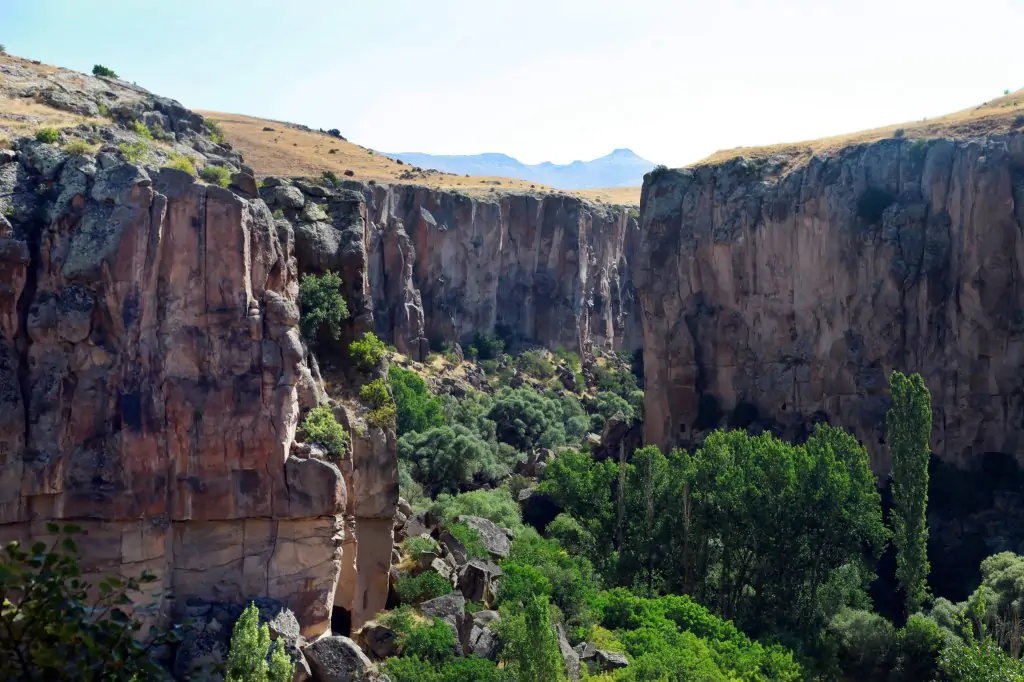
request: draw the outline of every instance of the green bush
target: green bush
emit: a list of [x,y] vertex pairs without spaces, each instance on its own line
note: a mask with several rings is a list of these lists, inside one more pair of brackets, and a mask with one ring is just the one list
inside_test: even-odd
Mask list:
[[385,671],[392,682],[510,682],[507,674],[492,661],[475,656],[451,658],[439,664],[413,657],[402,656],[388,659],[385,666]]
[[396,417],[396,407],[385,379],[381,377],[363,385],[360,389],[360,398],[371,409],[367,416],[367,421],[373,425],[383,428],[389,428],[394,426]]
[[64,145],[64,150],[72,156],[84,156],[88,155],[93,151],[93,147],[83,140],[76,139],[70,141]]
[[322,174],[323,181],[330,187],[337,187],[340,185],[340,181],[338,177],[334,172],[329,170],[325,170]]
[[200,173],[200,177],[206,182],[226,188],[230,183],[230,172],[226,167],[215,165],[206,165]]
[[553,376],[555,371],[555,365],[548,359],[546,351],[540,350],[530,350],[522,353],[516,360],[516,365],[520,371],[540,379],[547,379]]
[[300,316],[300,327],[303,337],[312,342],[322,333],[335,340],[340,337],[343,321],[348,317],[349,313],[342,291],[342,278],[335,273],[328,271],[320,275],[305,274],[301,279],[299,292]]
[[294,674],[294,667],[280,639],[271,652],[271,642],[268,624],[259,624],[259,611],[252,602],[245,610],[234,625],[227,665],[225,682],[292,682]]
[[480,360],[496,360],[504,353],[505,347],[505,342],[501,339],[493,335],[481,333],[477,333],[471,347],[475,348],[476,357]]
[[537,595],[530,598],[523,609],[508,613],[499,626],[500,637],[503,643],[502,657],[513,679],[517,682],[560,682],[566,679],[565,666],[560,652],[558,640],[551,624],[547,597]]
[[482,439],[467,427],[457,424],[451,427],[447,426],[435,427],[420,433],[415,432],[404,435],[398,440],[398,453],[400,459],[411,463],[413,477],[433,492],[442,491],[454,492],[477,483],[492,483],[509,474],[518,457],[518,453]]
[[909,618],[906,624],[897,634],[897,663],[892,678],[893,682],[913,682],[936,679],[938,672],[938,660],[946,642],[946,638],[942,630],[934,620],[918,614]]
[[893,666],[896,653],[896,634],[891,623],[878,615],[864,610],[843,609],[830,622],[828,628],[830,634],[838,643],[838,654],[841,667],[844,672],[855,679],[885,679]]
[[131,130],[146,140],[152,141],[153,137],[152,133],[145,124],[137,120],[132,122],[130,126]]
[[92,74],[95,76],[116,79],[119,77],[113,70],[98,64],[93,66]]
[[526,386],[515,389],[504,388],[495,393],[493,406],[487,417],[495,422],[497,439],[521,451],[528,451],[540,448],[551,448],[565,443],[565,434],[564,425],[561,420],[561,407],[553,400]]
[[[164,671],[151,658],[152,651],[180,640],[180,629],[176,626],[163,634],[150,627],[147,643],[141,641],[145,633],[142,624],[131,616],[134,598],[158,579],[146,570],[138,579],[107,578],[94,587],[82,577],[73,536],[81,532],[77,526],[46,524],[47,533],[62,536],[50,546],[40,542],[24,548],[16,542],[6,545],[0,555],[0,680],[99,680],[122,681],[162,679]],[[138,604],[139,609],[152,610],[157,604]]]
[[979,641],[969,637],[967,642],[956,641],[946,646],[939,657],[938,666],[941,673],[943,682],[1021,682],[1024,678],[1024,662],[1010,657],[989,637]]
[[386,344],[382,341],[372,332],[364,332],[362,339],[353,341],[349,347],[349,356],[359,369],[365,372],[371,372],[382,366],[388,352]]
[[422,432],[434,427],[444,426],[445,422],[444,407],[441,399],[431,395],[426,383],[416,372],[395,366],[389,370],[389,379],[397,410],[397,432],[399,436],[412,432]]
[[144,140],[140,140],[130,143],[121,143],[118,148],[126,162],[134,164],[144,163],[148,159],[150,148],[148,143]]
[[431,538],[417,536],[406,538],[401,545],[402,549],[405,554],[415,557],[424,552],[433,552],[437,551],[438,547],[437,543]]
[[[456,643],[454,633],[447,623],[435,617],[429,624],[423,624],[412,627],[405,638],[401,651],[403,655],[437,663],[445,661],[453,657],[456,650]],[[421,575],[438,574],[430,572]]]
[[426,571],[415,576],[402,576],[396,581],[395,589],[401,604],[416,605],[422,602],[450,593],[452,589],[451,583],[434,571]]
[[216,121],[209,119],[204,119],[204,125],[209,132],[210,139],[216,144],[222,144],[225,140],[223,132],[220,126]]
[[502,527],[511,529],[515,533],[523,527],[519,506],[507,489],[498,488],[489,490],[484,489],[467,492],[454,496],[443,493],[439,495],[431,508],[432,514],[444,523],[450,522],[460,515],[475,516],[485,518]]
[[36,141],[43,143],[55,144],[59,139],[60,133],[56,128],[50,127],[45,127],[36,131],[35,136]]
[[336,419],[331,409],[326,406],[318,406],[309,411],[301,426],[307,441],[322,446],[332,459],[343,459],[348,452],[349,436],[342,426]]
[[476,530],[463,523],[448,523],[445,527],[450,534],[463,545],[469,558],[489,558],[490,555],[479,534]]
[[166,167],[183,171],[195,177],[197,174],[193,161],[190,157],[182,154],[174,153],[169,158],[165,166]]

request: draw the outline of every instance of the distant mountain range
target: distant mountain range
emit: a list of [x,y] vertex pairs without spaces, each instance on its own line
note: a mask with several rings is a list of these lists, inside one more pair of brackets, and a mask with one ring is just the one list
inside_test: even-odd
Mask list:
[[628,149],[617,149],[609,154],[591,161],[577,161],[567,164],[556,164],[549,162],[537,164],[525,164],[505,154],[491,153],[472,155],[435,155],[412,152],[384,154],[411,165],[464,175],[509,177],[551,186],[560,189],[582,189],[633,186],[638,186],[642,184],[644,174],[654,168],[655,164],[640,157]]

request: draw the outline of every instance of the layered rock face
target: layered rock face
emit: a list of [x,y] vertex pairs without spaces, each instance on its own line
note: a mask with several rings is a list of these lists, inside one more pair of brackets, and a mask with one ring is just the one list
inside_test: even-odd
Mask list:
[[649,174],[643,188],[641,228],[633,279],[644,313],[645,441],[665,446],[694,443],[704,430],[726,424],[769,428],[793,438],[808,430],[813,422],[826,419],[853,431],[868,447],[877,473],[889,472],[888,452],[884,444],[884,416],[888,406],[887,376],[894,369],[922,374],[932,394],[934,413],[932,450],[946,462],[965,467],[987,452],[1024,455],[1019,435],[1024,419],[1024,137],[1013,134],[968,142],[891,140],[848,148],[787,171],[740,159],[719,165]]
[[639,310],[631,284],[630,259],[637,237],[637,222],[624,207],[602,207],[565,195],[499,195],[483,198],[413,186],[367,186],[346,182],[347,189],[333,193],[330,216],[308,210],[308,202],[325,190],[304,182],[273,180],[261,193],[272,207],[281,208],[295,227],[297,253],[302,270],[340,270],[356,307],[356,323],[373,329],[417,360],[445,342],[470,342],[476,333],[505,333],[552,348],[580,349],[595,346],[628,350],[638,349],[642,343]]
[[88,533],[81,541],[85,570],[134,574],[149,568],[179,601],[194,596],[230,602],[268,595],[294,609],[307,635],[326,630],[341,568],[342,517],[347,501],[345,480],[334,463],[289,456],[302,400],[316,399],[298,330],[297,277],[290,241],[280,239],[267,205],[197,181],[186,173],[168,169],[147,171],[103,153],[98,159],[62,155],[51,145],[23,145],[19,153],[0,156],[0,461],[0,533],[1,539],[46,537],[46,521],[72,519]]

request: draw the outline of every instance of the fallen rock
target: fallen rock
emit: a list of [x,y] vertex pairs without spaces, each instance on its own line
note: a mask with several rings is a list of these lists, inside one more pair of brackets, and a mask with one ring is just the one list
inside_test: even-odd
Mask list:
[[461,592],[457,591],[446,595],[423,602],[420,606],[421,614],[429,618],[439,618],[449,626],[454,633],[457,656],[463,654],[461,634],[465,624],[465,606],[466,600]]
[[501,527],[489,520],[481,517],[465,515],[461,515],[456,518],[457,522],[462,523],[477,531],[486,549],[496,558],[503,558],[507,557],[511,548],[511,542]]
[[558,638],[560,651],[565,665],[566,673],[570,680],[579,680],[580,676],[580,660],[575,650],[571,647],[565,634],[564,627],[560,624],[556,624],[554,628]]
[[626,656],[622,653],[604,650],[596,650],[596,660],[601,671],[609,671],[617,669],[624,668],[629,666],[629,662]]
[[377,659],[382,659],[396,655],[398,651],[397,633],[389,627],[379,624],[372,624],[363,628],[359,634],[359,642],[367,652]]
[[444,551],[445,557],[451,557],[454,562],[455,568],[464,565],[468,559],[468,553],[464,544],[453,536],[448,530],[442,530],[438,537],[438,543]]
[[371,661],[352,639],[342,636],[325,636],[307,646],[302,650],[308,660],[315,679],[319,682],[368,682],[373,679],[373,669]]
[[459,574],[459,587],[466,599],[473,601],[490,603],[496,594],[497,590],[497,581],[502,575],[502,571],[495,562],[479,559],[472,559],[462,568]]

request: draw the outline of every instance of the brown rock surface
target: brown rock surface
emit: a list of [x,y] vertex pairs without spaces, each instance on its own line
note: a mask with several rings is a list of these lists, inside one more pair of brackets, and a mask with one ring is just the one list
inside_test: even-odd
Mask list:
[[227,601],[267,595],[294,609],[306,634],[317,634],[327,628],[340,566],[340,514],[346,506],[346,484],[337,466],[322,461],[287,458],[299,415],[299,386],[309,375],[297,329],[295,264],[287,245],[280,242],[268,208],[173,170],[150,171],[110,159],[56,158],[56,183],[47,195],[38,174],[24,165],[24,149],[19,161],[0,166],[0,195],[8,195],[0,237],[0,537],[41,537],[47,519],[76,519],[88,533],[80,543],[87,570],[137,572],[149,567],[178,599],[192,596]]
[[1023,455],[1019,434],[1024,418],[1024,290],[1022,286],[1024,178],[1020,173],[1024,136],[987,137],[968,142],[891,140],[845,148],[810,160],[805,166],[778,172],[769,158],[755,163],[743,160],[648,175],[643,191],[641,237],[634,265],[634,281],[644,313],[645,440],[659,445],[693,444],[702,430],[721,424],[758,424],[795,437],[814,421],[826,418],[852,431],[867,444],[877,472],[889,471],[882,425],[888,404],[887,376],[894,369],[922,373],[932,394],[934,411],[933,451],[946,461],[964,466],[986,451]]

